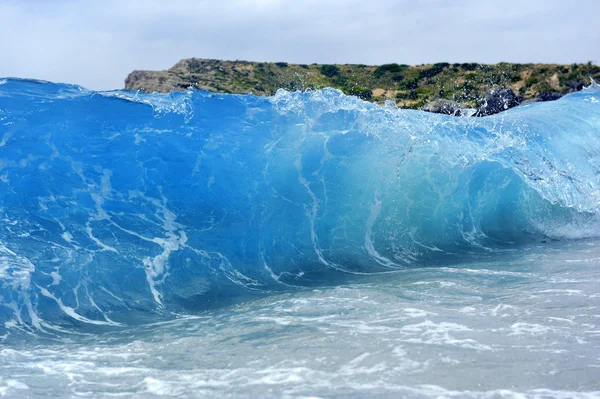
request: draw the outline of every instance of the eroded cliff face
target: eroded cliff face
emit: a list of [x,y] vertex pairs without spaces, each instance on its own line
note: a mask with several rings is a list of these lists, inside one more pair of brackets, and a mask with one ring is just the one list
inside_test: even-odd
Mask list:
[[129,90],[140,90],[148,92],[167,92],[179,90],[183,90],[187,87],[184,81],[171,74],[167,71],[134,71],[128,75],[125,81],[125,88]]
[[502,111],[526,101],[546,101],[556,99],[569,92],[580,90],[593,79],[600,80],[600,67],[591,63],[566,65],[546,64],[513,64],[503,63],[492,65],[470,63],[454,64],[442,63],[414,66],[391,64],[376,66],[360,65],[290,64],[282,62],[268,63],[241,61],[227,61],[192,58],[181,60],[170,69],[163,71],[134,71],[125,79],[125,89],[152,92],[184,91],[190,88],[224,93],[270,95],[280,88],[291,90],[320,89],[326,87],[333,87],[366,100],[380,103],[391,101],[402,107],[454,114],[456,109],[472,108],[477,110],[476,115],[485,115]]

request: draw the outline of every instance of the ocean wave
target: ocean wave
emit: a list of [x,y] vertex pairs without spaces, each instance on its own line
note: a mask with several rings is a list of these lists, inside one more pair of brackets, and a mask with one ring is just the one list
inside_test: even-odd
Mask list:
[[306,92],[278,91],[272,98],[191,91],[171,94],[147,94],[131,92],[93,92],[77,86],[6,78],[0,87],[0,320],[6,329],[54,332],[70,326],[114,327],[280,291],[329,284],[366,275],[441,264],[552,239],[595,238],[600,231],[600,91],[596,85],[553,102],[528,104],[485,118],[459,118],[372,104],[331,89]]

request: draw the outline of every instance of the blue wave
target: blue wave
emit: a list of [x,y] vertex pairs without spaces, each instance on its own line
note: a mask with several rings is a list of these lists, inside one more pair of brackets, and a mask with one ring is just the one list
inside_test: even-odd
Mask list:
[[600,90],[594,86],[554,102],[529,104],[487,118],[458,118],[371,104],[332,89],[302,93],[279,91],[273,98],[193,92],[151,95],[131,92],[92,92],[77,86],[13,79],[0,80],[0,323],[0,336],[10,330],[55,332],[77,327],[126,325],[213,306],[246,297],[325,284],[412,267],[457,262],[546,240],[593,237],[600,233]]

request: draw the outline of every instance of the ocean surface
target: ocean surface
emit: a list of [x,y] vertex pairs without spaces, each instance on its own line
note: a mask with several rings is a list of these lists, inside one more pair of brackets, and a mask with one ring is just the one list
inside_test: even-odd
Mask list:
[[94,92],[78,86],[19,79],[0,79],[0,397],[145,397],[324,398],[600,398],[600,88],[595,85],[552,102],[527,104],[486,118],[459,118],[371,104],[332,89],[300,93],[280,90],[272,97],[195,92],[151,94],[124,91]]

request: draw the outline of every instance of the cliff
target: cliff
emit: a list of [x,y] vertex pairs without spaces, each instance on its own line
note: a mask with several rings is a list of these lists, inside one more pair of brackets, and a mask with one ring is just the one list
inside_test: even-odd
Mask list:
[[152,92],[184,91],[190,87],[215,92],[266,95],[270,95],[280,88],[291,90],[315,89],[333,87],[366,100],[381,103],[391,100],[400,107],[419,109],[450,114],[459,114],[461,108],[476,108],[478,115],[492,114],[527,101],[546,101],[556,99],[567,93],[579,90],[593,78],[600,81],[600,67],[591,63],[566,65],[546,64],[520,64],[502,63],[491,65],[472,63],[442,63],[413,66],[398,64],[387,64],[378,66],[356,65],[299,64],[212,60],[192,58],[182,60],[166,71],[134,71],[125,79],[125,89]]

